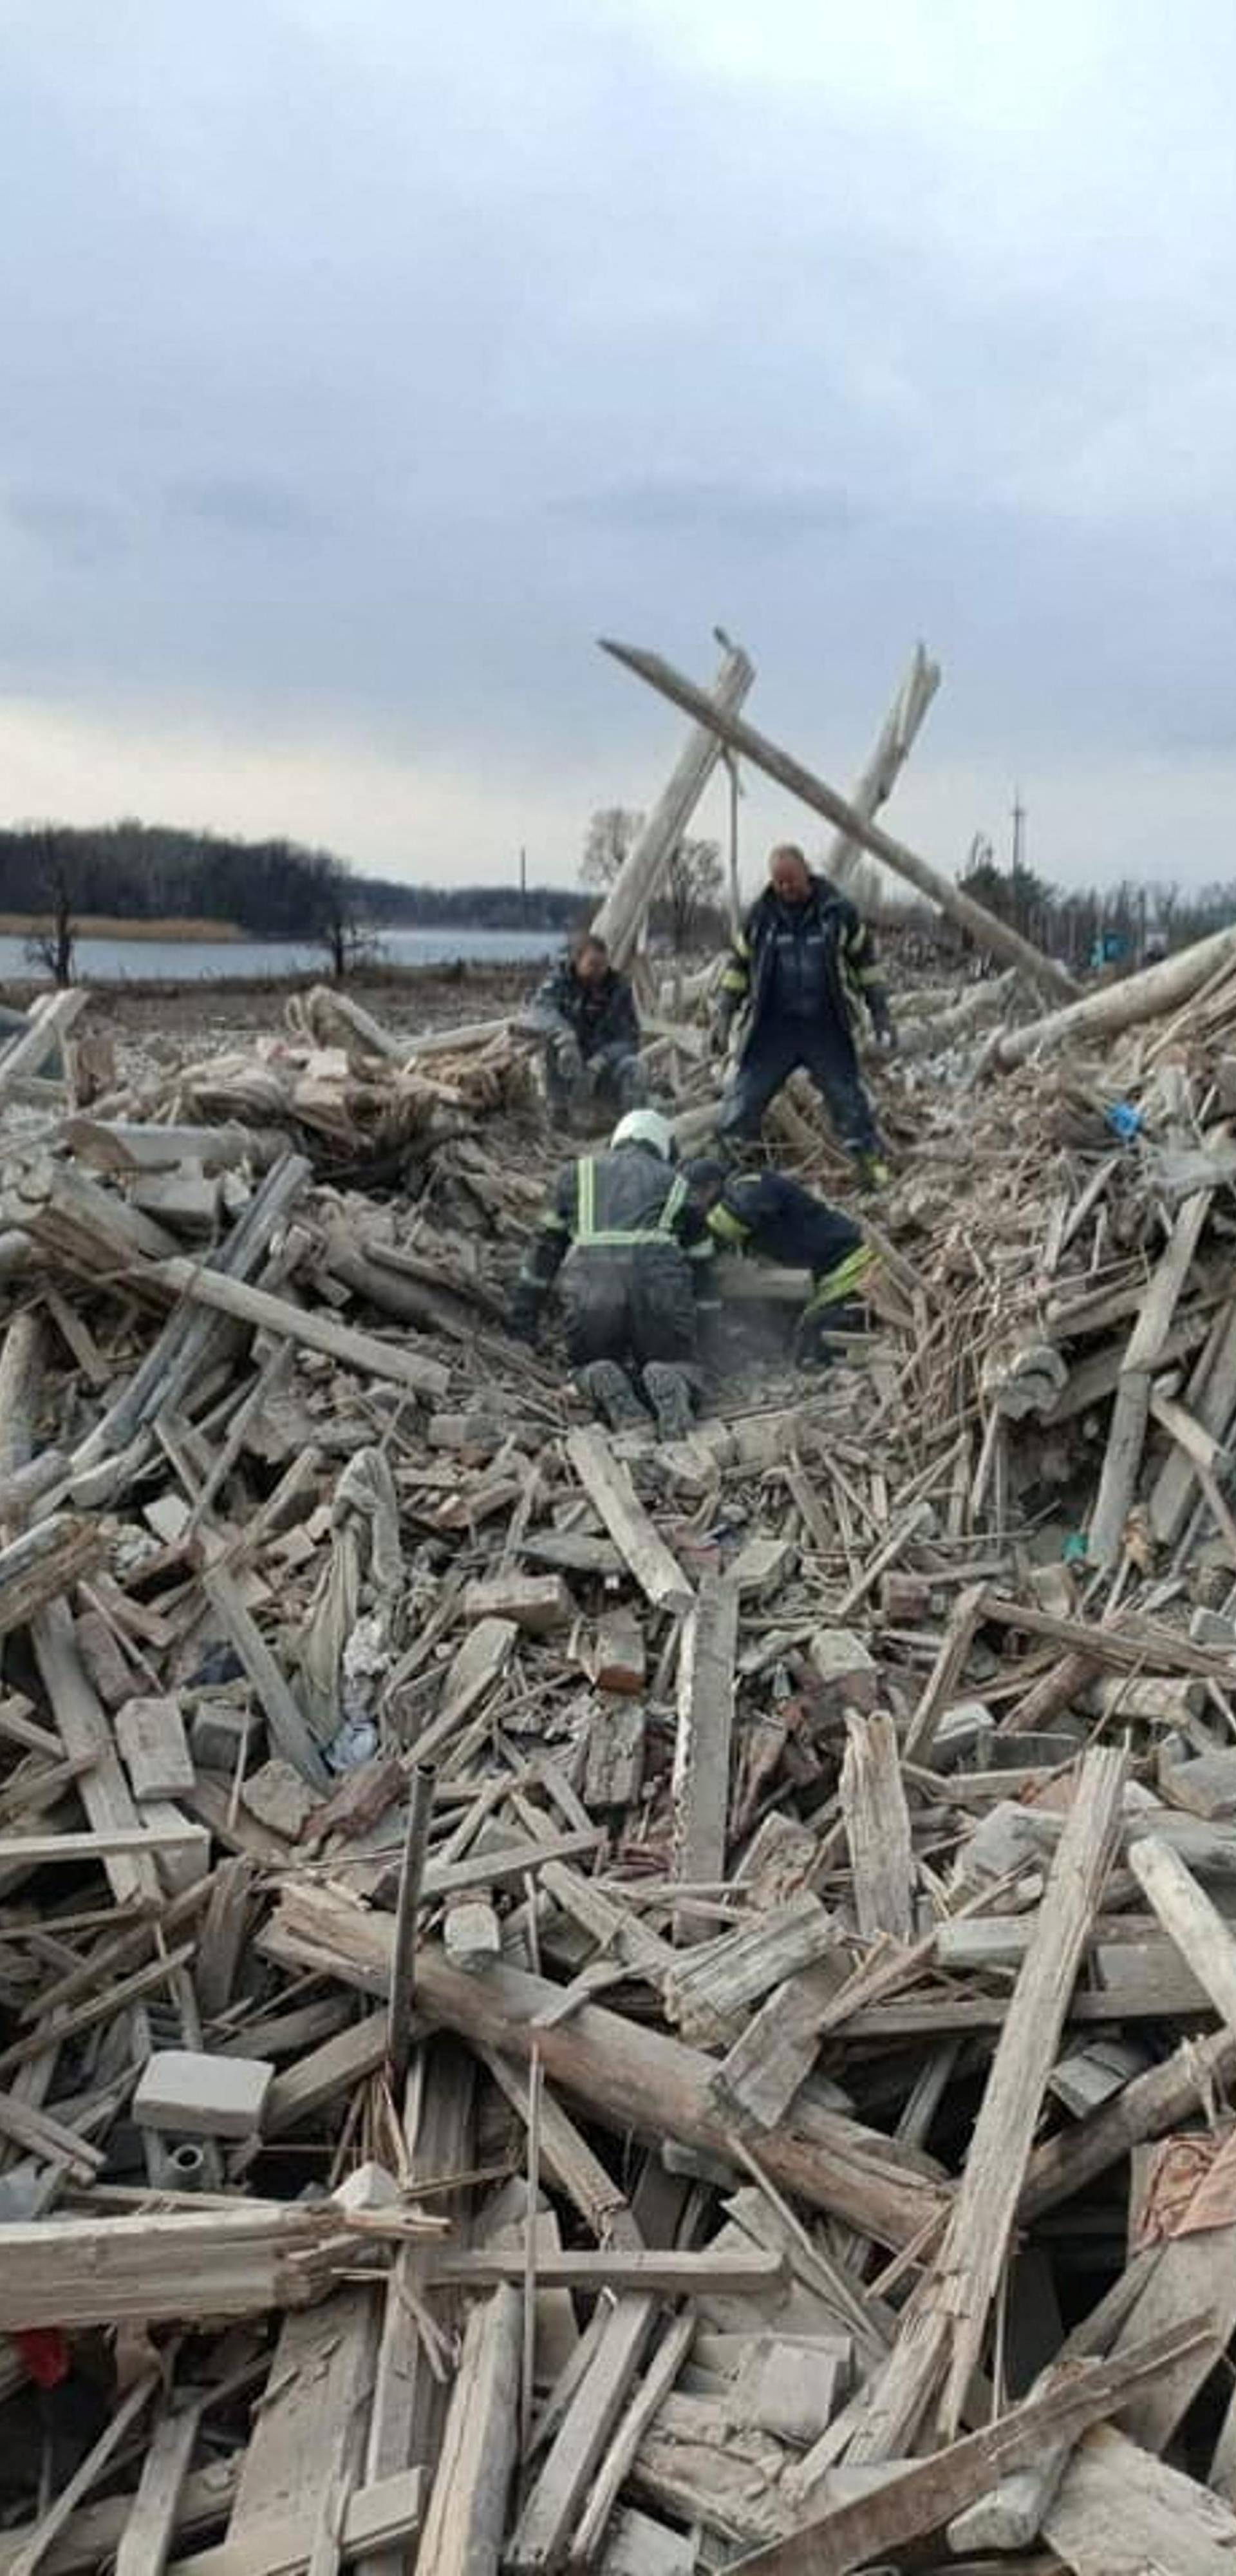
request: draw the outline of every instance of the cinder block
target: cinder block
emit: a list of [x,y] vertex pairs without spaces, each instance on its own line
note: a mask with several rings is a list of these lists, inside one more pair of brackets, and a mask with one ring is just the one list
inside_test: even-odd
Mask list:
[[137,2125],[177,2136],[247,2139],[260,2131],[267,2096],[275,2071],[273,2062],[243,2058],[214,2056],[202,2051],[170,2050],[154,2052],[146,2063],[133,2100],[132,2117]]

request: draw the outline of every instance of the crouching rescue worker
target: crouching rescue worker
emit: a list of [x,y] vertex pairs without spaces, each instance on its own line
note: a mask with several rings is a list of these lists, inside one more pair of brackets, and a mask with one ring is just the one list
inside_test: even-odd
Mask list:
[[684,1167],[692,1205],[703,1218],[718,1249],[751,1253],[787,1267],[810,1269],[814,1287],[798,1319],[796,1346],[799,1359],[810,1364],[826,1358],[830,1339],[862,1330],[870,1320],[863,1292],[876,1258],[854,1221],[789,1177],[771,1169],[749,1174],[734,1173],[717,1160],[698,1160]]
[[888,1178],[874,1112],[862,1080],[851,1019],[859,1001],[865,1002],[878,1043],[890,1052],[896,1039],[871,934],[853,903],[823,877],[811,874],[801,848],[783,844],[770,853],[768,886],[752,906],[733,945],[722,976],[713,1045],[723,1054],[735,1015],[745,1008],[746,1026],[736,1069],[725,1091],[717,1131],[723,1140],[756,1139],[767,1106],[797,1068],[806,1069],[821,1096],[839,1140],[851,1155],[863,1182],[874,1187]]
[[645,1085],[639,1058],[640,1030],[631,984],[611,966],[606,942],[587,932],[576,937],[567,953],[540,986],[533,1005],[533,1023],[543,1032],[546,1090],[550,1109],[562,1113],[579,1112],[594,1102],[612,1112],[636,1106],[643,1100]]
[[580,1390],[613,1429],[647,1420],[637,1383],[665,1439],[685,1436],[700,1389],[695,1281],[710,1271],[713,1245],[682,1175],[674,1169],[675,1150],[671,1125],[658,1111],[642,1109],[628,1113],[615,1128],[608,1150],[570,1162],[560,1171],[542,1223],[526,1258],[512,1301],[511,1328],[520,1338],[534,1341],[548,1291],[559,1274],[571,1366]]

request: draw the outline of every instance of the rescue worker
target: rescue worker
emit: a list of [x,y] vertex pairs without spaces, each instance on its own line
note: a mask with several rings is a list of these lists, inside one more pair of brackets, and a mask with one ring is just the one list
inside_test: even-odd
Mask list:
[[718,1122],[718,1136],[733,1140],[757,1138],[765,1109],[795,1069],[805,1068],[821,1094],[833,1125],[865,1184],[877,1185],[888,1178],[874,1113],[860,1074],[851,1016],[859,997],[865,1000],[879,1044],[891,1051],[895,1035],[871,934],[854,905],[823,877],[811,874],[801,848],[781,844],[770,853],[768,887],[756,900],[734,942],[721,981],[721,1001],[714,1028],[714,1047],[724,1055],[735,1014],[745,1005],[748,1019],[737,1067],[727,1087]]
[[812,1271],[813,1288],[797,1322],[797,1356],[806,1363],[826,1359],[830,1338],[862,1330],[870,1318],[861,1292],[876,1259],[857,1224],[791,1178],[772,1169],[748,1174],[735,1173],[718,1160],[699,1159],[683,1167],[691,1198],[719,1249],[753,1253],[770,1261]]
[[519,1337],[534,1342],[548,1291],[560,1271],[570,1361],[579,1389],[614,1429],[647,1419],[636,1380],[664,1438],[685,1436],[700,1391],[695,1280],[711,1268],[712,1242],[677,1170],[672,1129],[660,1112],[646,1108],[630,1112],[616,1125],[608,1150],[569,1162],[559,1174],[541,1225],[528,1251],[512,1300],[511,1328]]
[[533,1022],[544,1032],[546,1089],[550,1108],[562,1114],[581,1111],[594,1102],[621,1110],[639,1105],[646,1089],[639,1059],[640,1028],[630,982],[612,968],[605,942],[587,931],[574,938],[568,951],[542,983],[533,1002]]

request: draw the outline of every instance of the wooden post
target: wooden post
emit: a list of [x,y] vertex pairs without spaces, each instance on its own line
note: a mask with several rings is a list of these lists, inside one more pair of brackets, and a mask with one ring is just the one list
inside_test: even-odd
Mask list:
[[[919,642],[864,770],[848,799],[855,812],[870,821],[888,800],[941,680],[940,669]],[[845,892],[861,846],[848,832],[838,831],[825,859],[825,873]]]
[[714,701],[659,657],[603,638],[602,647],[659,691],[712,728],[719,737],[908,882],[991,953],[1019,966],[1041,988],[1059,999],[1071,999],[1077,991],[1072,978],[1015,931],[997,919],[908,847],[892,838],[812,772],[737,716],[723,714]]
[[[630,962],[641,927],[675,849],[723,751],[720,738],[704,714],[689,737],[664,793],[648,818],[594,918],[592,930],[608,944],[612,964],[621,970]],[[727,649],[710,693],[699,692],[705,708],[726,719],[736,714],[754,679],[754,666],[739,648]]]

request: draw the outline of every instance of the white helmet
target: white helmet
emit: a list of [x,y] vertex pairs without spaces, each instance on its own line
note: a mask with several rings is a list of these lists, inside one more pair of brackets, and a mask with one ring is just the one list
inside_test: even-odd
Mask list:
[[676,1145],[672,1127],[668,1119],[658,1111],[650,1108],[641,1108],[627,1112],[616,1126],[610,1140],[611,1149],[636,1144],[647,1147],[665,1161],[671,1163],[676,1159]]

